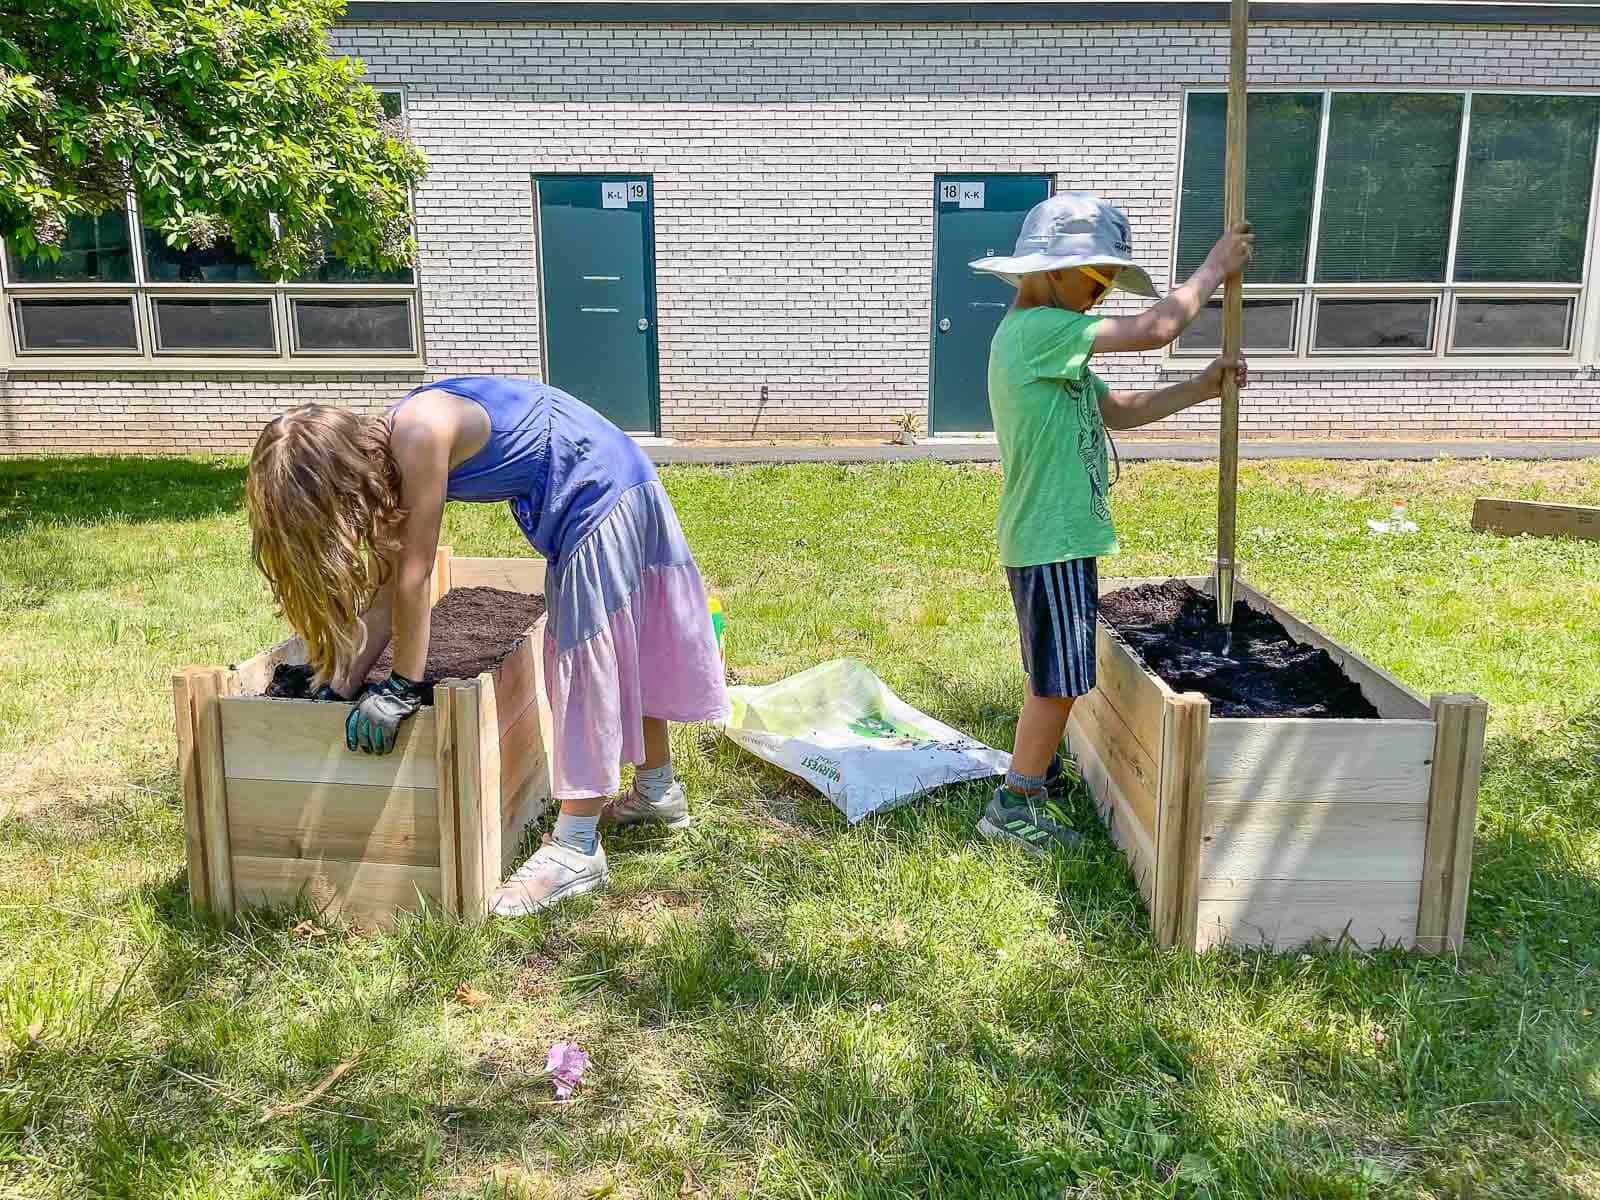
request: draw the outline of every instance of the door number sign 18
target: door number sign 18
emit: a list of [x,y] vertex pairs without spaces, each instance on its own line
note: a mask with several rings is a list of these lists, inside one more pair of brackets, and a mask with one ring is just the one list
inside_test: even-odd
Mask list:
[[602,208],[625,208],[632,203],[642,203],[648,201],[648,183],[644,180],[630,180],[626,181],[602,181]]
[[970,182],[953,181],[940,183],[940,203],[953,203],[964,209],[983,209],[985,201],[985,184],[981,182]]

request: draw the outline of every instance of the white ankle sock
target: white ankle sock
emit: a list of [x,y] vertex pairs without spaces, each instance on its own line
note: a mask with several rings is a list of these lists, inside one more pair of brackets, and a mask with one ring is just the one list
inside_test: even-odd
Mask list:
[[636,770],[634,786],[640,796],[652,803],[658,803],[664,798],[674,782],[674,770],[670,762],[658,768],[650,769],[641,767]]
[[595,853],[598,840],[597,829],[600,815],[580,816],[563,811],[558,816],[552,836],[553,840],[558,844],[588,856]]

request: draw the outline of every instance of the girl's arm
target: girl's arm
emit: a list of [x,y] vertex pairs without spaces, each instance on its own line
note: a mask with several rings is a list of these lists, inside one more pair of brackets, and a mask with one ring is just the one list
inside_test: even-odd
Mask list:
[[1226,277],[1243,271],[1252,257],[1255,237],[1248,223],[1241,222],[1217,242],[1202,265],[1186,282],[1140,313],[1126,317],[1109,317],[1101,321],[1096,332],[1093,350],[1096,354],[1160,349],[1172,343],[1188,328]]
[[[1182,382],[1164,387],[1141,391],[1109,392],[1101,404],[1101,413],[1106,427],[1116,430],[1131,429],[1160,420],[1201,402],[1220,396],[1224,370],[1236,361],[1218,357],[1202,373]],[[1242,355],[1236,362],[1239,388],[1245,388],[1248,383],[1248,366]]]

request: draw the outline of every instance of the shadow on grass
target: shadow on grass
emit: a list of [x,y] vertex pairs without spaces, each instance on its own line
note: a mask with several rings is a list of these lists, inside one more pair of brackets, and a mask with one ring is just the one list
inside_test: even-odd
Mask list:
[[0,461],[0,537],[27,533],[35,529],[59,525],[90,526],[106,523],[139,523],[190,520],[239,509],[243,502],[244,467],[221,459],[131,458],[67,458]]

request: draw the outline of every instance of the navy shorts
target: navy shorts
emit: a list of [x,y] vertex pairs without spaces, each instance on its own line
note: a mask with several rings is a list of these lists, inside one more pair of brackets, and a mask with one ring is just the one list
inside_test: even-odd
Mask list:
[[1098,610],[1097,560],[1091,557],[1062,562],[1006,569],[1020,632],[1023,664],[1034,696],[1059,698],[1078,697],[1094,689],[1096,682],[1096,625]]

